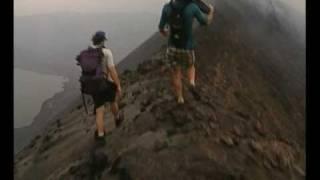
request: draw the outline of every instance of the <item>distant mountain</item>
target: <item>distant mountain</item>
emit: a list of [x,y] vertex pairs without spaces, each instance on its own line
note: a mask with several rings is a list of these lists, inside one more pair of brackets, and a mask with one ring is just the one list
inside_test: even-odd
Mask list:
[[156,53],[160,49],[166,45],[166,39],[162,37],[159,33],[154,33],[151,37],[138,47],[134,50],[127,56],[118,64],[118,68],[120,71],[129,70],[135,70],[138,66],[141,63],[150,59],[154,53]]

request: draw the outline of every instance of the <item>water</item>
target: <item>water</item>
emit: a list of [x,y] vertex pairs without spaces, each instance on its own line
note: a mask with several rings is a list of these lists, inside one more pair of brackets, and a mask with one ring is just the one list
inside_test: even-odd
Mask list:
[[52,97],[57,93],[63,91],[63,83],[67,81],[65,77],[43,74],[39,73],[25,70],[18,68],[14,68],[14,128],[18,128],[30,125],[33,121],[35,117],[40,111],[43,102]]

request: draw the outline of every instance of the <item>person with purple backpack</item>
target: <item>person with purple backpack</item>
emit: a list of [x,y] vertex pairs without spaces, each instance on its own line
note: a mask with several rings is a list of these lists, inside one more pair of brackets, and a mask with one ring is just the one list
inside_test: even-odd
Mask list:
[[111,111],[113,114],[116,126],[118,128],[123,120],[123,114],[119,110],[118,106],[117,101],[121,94],[121,86],[117,71],[114,63],[113,56],[111,50],[106,48],[104,44],[107,40],[105,32],[101,31],[97,31],[92,38],[92,44],[88,48],[84,50],[78,55],[76,59],[82,70],[80,81],[82,97],[84,98],[83,93],[91,96],[93,100],[94,104],[94,109],[96,124],[95,139],[102,142],[104,145],[105,141],[105,127],[104,125],[105,105],[107,102],[111,103]]

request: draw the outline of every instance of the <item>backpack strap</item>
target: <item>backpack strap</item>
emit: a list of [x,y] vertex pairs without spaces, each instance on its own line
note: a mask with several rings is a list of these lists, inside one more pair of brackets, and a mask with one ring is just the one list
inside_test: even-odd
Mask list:
[[102,63],[104,55],[103,51],[103,47],[99,47],[98,49],[99,57],[99,64],[102,65]]

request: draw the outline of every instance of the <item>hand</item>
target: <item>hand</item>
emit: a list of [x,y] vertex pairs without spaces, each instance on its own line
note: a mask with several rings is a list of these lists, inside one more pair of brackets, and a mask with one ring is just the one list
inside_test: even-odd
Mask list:
[[209,8],[211,13],[215,12],[214,11],[214,7],[210,4],[209,3]]
[[169,36],[168,35],[168,32],[165,30],[160,30],[160,33],[165,37]]
[[207,22],[208,25],[211,24],[213,18],[214,8],[210,3],[209,7],[210,11],[208,15],[208,24]]

